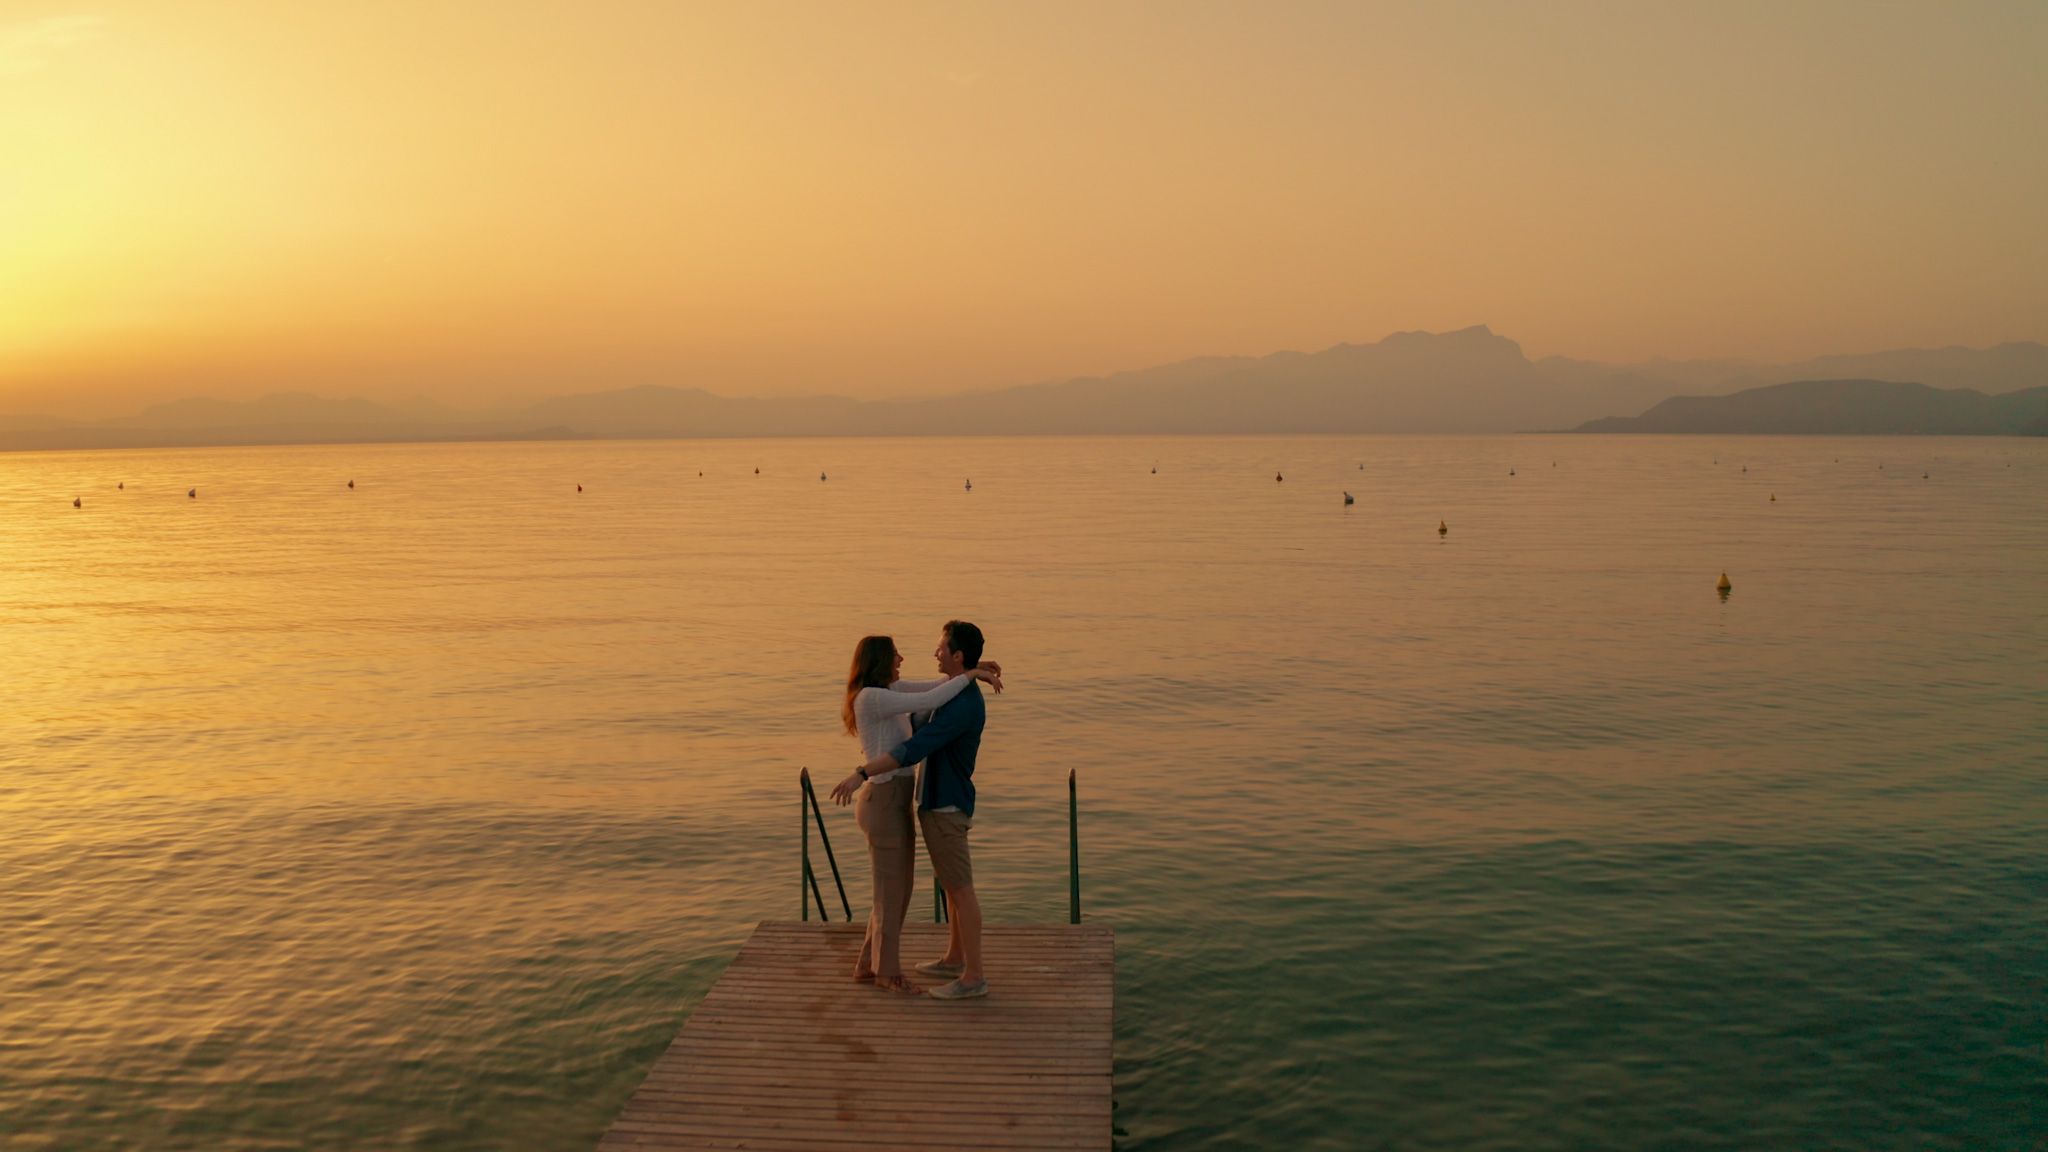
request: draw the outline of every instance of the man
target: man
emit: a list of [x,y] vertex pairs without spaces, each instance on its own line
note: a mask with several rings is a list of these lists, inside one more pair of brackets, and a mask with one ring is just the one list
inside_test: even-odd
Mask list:
[[[976,798],[972,777],[987,713],[977,684],[971,684],[939,709],[908,741],[864,765],[833,788],[833,796],[843,804],[871,775],[924,761],[917,816],[937,880],[946,895],[949,919],[948,949],[943,959],[916,965],[916,971],[938,978],[953,977],[952,981],[929,990],[938,1000],[963,1000],[987,995],[982,952],[982,913],[974,890],[968,840]],[[948,677],[962,674],[979,666],[985,638],[976,625],[957,620],[946,623],[934,655],[940,671]]]

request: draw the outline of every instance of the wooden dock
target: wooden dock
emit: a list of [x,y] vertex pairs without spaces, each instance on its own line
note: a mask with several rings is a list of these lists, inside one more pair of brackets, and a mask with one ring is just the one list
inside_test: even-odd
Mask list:
[[[600,1149],[747,1149],[762,1152],[861,1152],[865,1149],[1110,1149],[1111,1133],[1114,936],[1106,925],[992,926],[985,929],[989,997],[949,1003],[885,992],[849,979],[865,925],[763,922],[687,1022],[600,1143]],[[906,925],[905,966],[944,953],[944,925]]]

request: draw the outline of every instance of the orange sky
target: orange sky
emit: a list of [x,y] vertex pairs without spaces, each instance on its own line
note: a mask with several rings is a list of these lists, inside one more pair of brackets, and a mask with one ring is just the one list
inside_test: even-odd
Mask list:
[[106,2],[0,5],[0,411],[128,409],[141,399],[299,389],[378,396],[425,393],[467,403],[655,381],[727,392],[907,395],[1112,371],[1209,353],[1259,353],[1486,322],[1536,355],[1800,357],[1827,352],[2048,337],[2048,4],[2004,4],[859,4]]

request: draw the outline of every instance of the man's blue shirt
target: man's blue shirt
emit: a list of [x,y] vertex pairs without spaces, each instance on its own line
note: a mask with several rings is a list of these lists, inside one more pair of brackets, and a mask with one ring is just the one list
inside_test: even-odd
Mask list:
[[977,683],[972,683],[935,711],[931,720],[916,730],[910,740],[896,747],[890,755],[902,767],[924,761],[923,784],[919,799],[920,810],[955,807],[971,819],[976,794],[972,778],[987,709]]

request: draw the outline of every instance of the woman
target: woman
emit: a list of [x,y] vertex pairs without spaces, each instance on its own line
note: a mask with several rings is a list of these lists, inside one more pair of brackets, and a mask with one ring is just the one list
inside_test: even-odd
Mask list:
[[[854,980],[874,982],[878,987],[914,995],[922,991],[903,977],[900,958],[901,933],[913,889],[916,840],[912,815],[916,765],[905,765],[894,771],[873,775],[856,797],[856,820],[866,836],[870,851],[873,897],[866,935],[855,965]],[[985,660],[971,672],[942,680],[915,682],[898,680],[903,659],[889,636],[867,636],[857,643],[841,715],[847,731],[859,739],[867,759],[880,757],[911,738],[911,713],[928,713],[949,701],[974,680],[980,680],[1001,691],[1000,665]]]

